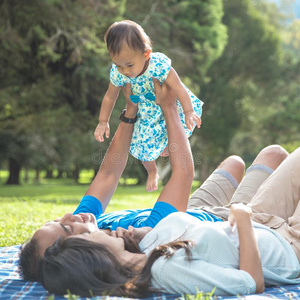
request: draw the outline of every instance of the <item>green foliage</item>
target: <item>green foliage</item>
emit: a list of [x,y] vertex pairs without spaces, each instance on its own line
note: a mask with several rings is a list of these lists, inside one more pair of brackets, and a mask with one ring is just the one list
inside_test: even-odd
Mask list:
[[[19,167],[51,170],[56,169],[71,174],[77,181],[79,171],[84,168],[97,170],[110,141],[99,144],[94,140],[93,131],[96,125],[101,101],[109,83],[110,60],[103,38],[104,33],[110,24],[116,20],[128,18],[140,23],[154,42],[154,51],[164,52],[172,59],[172,63],[184,83],[205,102],[203,109],[203,122],[201,130],[195,130],[191,139],[193,153],[201,157],[201,161],[196,162],[204,176],[224,157],[233,152],[251,158],[257,150],[270,143],[290,144],[299,141],[299,118],[295,112],[299,110],[299,21],[290,14],[291,0],[281,1],[280,8],[266,0],[233,0],[229,1],[215,0],[202,1],[194,0],[138,1],[114,0],[96,1],[30,0],[26,1],[4,0],[0,6],[0,166],[14,168],[12,182],[17,179]],[[146,174],[141,164],[133,159],[124,172],[124,178],[137,178],[138,183],[146,182]],[[121,95],[111,117],[111,137],[119,124],[118,117],[125,103]]]
[[[224,1],[224,16],[223,21],[228,31],[228,42],[222,55],[211,67],[208,72],[209,82],[201,87],[201,97],[205,101],[202,129],[193,133],[199,135],[199,143],[195,144],[193,151],[202,154],[204,163],[211,167],[205,168],[202,164],[203,169],[209,170],[225,157],[232,152],[231,142],[245,124],[245,129],[248,133],[252,128],[248,120],[248,112],[244,104],[251,101],[251,109],[259,109],[262,99],[274,81],[278,79],[281,57],[279,36],[276,32],[275,28],[269,25],[259,11],[255,9],[250,0]],[[237,154],[242,154],[236,146]]]
[[217,299],[217,296],[213,296],[214,293],[216,288],[215,288],[209,293],[205,293],[201,291],[198,290],[198,287],[197,289],[197,293],[195,295],[191,295],[187,294],[178,299],[179,300],[208,300]]
[[[73,147],[74,141],[84,143],[88,135],[92,135],[92,130],[97,124],[95,118],[99,111],[101,95],[103,95],[108,83],[109,58],[106,54],[106,47],[101,36],[104,29],[108,27],[111,21],[124,11],[124,1],[109,1],[89,3],[85,1],[79,1],[75,4],[71,1],[32,1],[23,2],[13,1],[3,1],[1,5],[0,19],[1,19],[0,60],[2,65],[0,85],[0,145],[1,159],[9,159],[20,165],[25,166],[44,168],[50,165],[61,166],[72,170],[84,166],[94,167],[93,162],[83,153],[79,153],[83,147],[77,146]],[[70,146],[63,149],[62,145],[68,146],[67,140]],[[96,142],[92,146],[96,151]]]
[[[214,61],[221,55],[227,40],[227,34],[226,27],[222,23],[223,9],[222,0],[197,1],[199,0],[180,1],[172,0],[151,2],[143,0],[138,2],[130,1],[127,5],[127,10],[125,16],[130,19],[134,19],[142,25],[147,33],[152,39],[154,43],[154,51],[159,51],[167,54],[172,60],[174,67],[184,81],[187,76],[190,81],[189,87],[195,89],[195,93],[200,92],[199,83],[205,80],[207,70]],[[141,5],[144,9],[140,10]]]
[[[113,21],[128,17],[142,23],[149,35],[157,41],[157,48],[174,58],[174,64],[183,74],[182,78],[199,91],[199,79],[204,78],[207,70],[213,61],[222,54],[226,40],[226,28],[221,22],[223,13],[221,0],[199,1],[166,1],[152,4],[148,1],[136,2],[122,0],[114,1],[72,1],[52,0],[45,1],[31,0],[24,2],[4,0],[1,5],[0,20],[0,60],[3,67],[0,74],[0,155],[2,161],[9,160],[11,166],[45,169],[57,168],[61,171],[72,171],[76,180],[78,171],[83,168],[91,168],[96,169],[110,141],[99,144],[93,139],[93,130],[96,126],[101,100],[108,86],[110,61],[103,38],[104,32]],[[146,174],[141,164],[133,163],[127,168],[128,176],[134,173],[138,174],[139,182],[146,181]],[[116,129],[119,114],[125,103],[121,97],[117,103],[111,119],[111,136]],[[165,32],[161,35],[161,27],[165,28]],[[186,73],[193,74],[187,79]],[[153,11],[153,4],[158,6]]]
[[[287,21],[291,19],[290,15],[286,13],[287,9],[282,9],[278,10],[275,5],[271,5],[265,1],[254,1],[257,8],[262,11],[269,24],[278,34],[281,38],[280,43],[280,58],[278,68],[279,76],[271,76],[275,74],[270,74],[271,83],[265,89],[261,89],[258,85],[253,84],[250,92],[248,98],[243,100],[242,105],[247,117],[243,119],[242,125],[238,133],[231,142],[231,149],[238,149],[249,156],[251,151],[255,149],[259,150],[264,146],[274,143],[281,144],[287,147],[288,151],[295,150],[290,145],[298,145],[300,140],[299,131],[299,118],[297,112],[300,104],[299,75],[299,58],[298,54],[300,50],[298,46],[296,36],[300,32],[297,26],[297,20]],[[282,3],[289,7],[289,1],[282,1]],[[294,43],[291,42],[291,36],[295,36]]]

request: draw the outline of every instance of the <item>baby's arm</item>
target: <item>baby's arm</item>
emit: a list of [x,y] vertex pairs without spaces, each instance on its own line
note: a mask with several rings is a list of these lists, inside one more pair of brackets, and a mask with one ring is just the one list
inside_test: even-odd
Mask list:
[[166,82],[172,89],[176,95],[180,102],[183,108],[185,115],[185,121],[186,125],[189,130],[192,130],[194,123],[195,122],[198,128],[200,127],[201,123],[201,119],[195,112],[192,105],[191,99],[187,91],[184,86],[175,70],[171,67],[168,77],[167,76]]
[[116,101],[118,97],[120,89],[120,87],[117,87],[110,83],[107,91],[103,99],[101,106],[99,118],[99,123],[96,128],[94,134],[94,135],[97,141],[102,142],[104,141],[103,137],[104,133],[106,138],[109,138],[110,131],[109,126],[109,120]]

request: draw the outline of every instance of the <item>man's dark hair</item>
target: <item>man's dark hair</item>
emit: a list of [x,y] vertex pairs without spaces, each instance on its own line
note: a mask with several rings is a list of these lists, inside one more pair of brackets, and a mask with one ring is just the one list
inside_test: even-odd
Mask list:
[[40,281],[40,271],[43,259],[40,255],[39,252],[39,245],[37,239],[33,238],[30,241],[21,246],[21,248],[19,256],[19,269],[24,280],[36,281]]

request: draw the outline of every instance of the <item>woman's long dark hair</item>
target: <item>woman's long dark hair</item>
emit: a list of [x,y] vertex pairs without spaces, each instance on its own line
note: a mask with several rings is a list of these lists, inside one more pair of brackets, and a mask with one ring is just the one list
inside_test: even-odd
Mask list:
[[[154,262],[161,256],[170,257],[175,253],[177,249],[185,249],[188,259],[191,258],[190,246],[193,244],[189,241],[177,241],[164,245],[156,247],[152,252],[141,272],[135,272],[131,266],[123,266],[106,247],[97,243],[78,238],[70,237],[68,238],[59,238],[56,243],[47,249],[45,253],[41,271],[42,283],[45,288],[50,292],[63,295],[69,292],[84,297],[89,297],[99,295],[109,295],[133,297],[145,297],[151,292],[156,292],[151,286],[151,268]],[[124,246],[132,252],[142,253],[135,242],[130,238],[124,238],[125,245],[130,244],[129,248]]]

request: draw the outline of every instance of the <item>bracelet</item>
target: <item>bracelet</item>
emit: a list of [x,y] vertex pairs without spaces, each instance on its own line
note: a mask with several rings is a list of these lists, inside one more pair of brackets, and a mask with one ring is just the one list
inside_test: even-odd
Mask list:
[[125,117],[126,109],[124,109],[121,114],[119,118],[122,122],[130,124],[134,124],[137,120],[137,116],[134,118],[129,118]]

